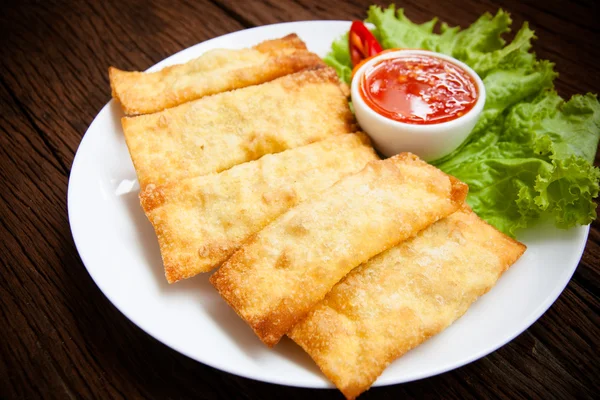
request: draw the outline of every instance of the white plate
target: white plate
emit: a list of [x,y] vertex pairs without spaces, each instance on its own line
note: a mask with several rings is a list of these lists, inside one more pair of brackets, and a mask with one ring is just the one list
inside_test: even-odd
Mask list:
[[[203,275],[169,286],[165,279],[158,246],[153,229],[139,205],[136,176],[125,144],[120,124],[121,110],[112,100],[101,111],[90,126],[79,147],[71,171],[68,194],[68,212],[74,240],[84,264],[99,288],[118,309],[143,330],[168,346],[198,361],[227,372],[263,381],[287,385],[318,388],[332,387],[307,355],[290,340],[285,339],[272,350],[266,348],[246,325],[224,302],[208,282],[208,275]],[[527,252],[500,280],[494,289],[474,304],[462,318],[445,331],[390,365],[377,381],[376,385],[394,384],[427,377],[456,368],[488,354],[517,336],[541,316],[561,293],[575,270],[584,248],[589,226],[564,231],[549,227],[537,227],[526,232],[519,238],[529,246]],[[233,33],[201,43],[174,55],[154,66],[151,70],[186,61],[212,48],[243,48],[264,40],[296,32],[307,44],[310,49],[322,56],[328,51],[333,40],[349,29],[349,21],[312,21],[271,25]]]

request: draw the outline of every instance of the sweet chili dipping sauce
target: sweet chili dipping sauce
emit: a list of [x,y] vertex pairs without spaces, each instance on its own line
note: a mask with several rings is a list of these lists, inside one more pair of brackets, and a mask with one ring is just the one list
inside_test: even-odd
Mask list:
[[459,66],[453,63],[433,56],[421,55],[407,55],[394,58],[386,59],[376,64],[363,75],[360,87],[360,93],[365,102],[375,111],[381,115],[399,122],[414,124],[434,124],[449,121],[460,117],[472,109],[477,101],[478,93],[476,84],[473,78]]

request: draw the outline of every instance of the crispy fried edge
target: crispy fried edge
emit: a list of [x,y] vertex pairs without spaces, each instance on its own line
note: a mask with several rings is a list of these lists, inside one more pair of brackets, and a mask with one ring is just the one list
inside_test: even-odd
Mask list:
[[[444,331],[448,327],[442,327],[442,329],[436,332],[428,332],[423,336],[421,341],[406,351],[396,355],[396,354],[389,356],[385,362],[385,366],[382,370],[371,376],[371,383],[367,388],[364,384],[354,383],[341,387],[337,385],[335,376],[329,374],[321,368],[321,364],[317,360],[322,360],[321,353],[314,354],[311,352],[310,343],[292,335],[287,335],[295,342],[313,359],[321,371],[329,380],[335,384],[348,400],[354,399],[370,388],[370,387],[390,364],[397,359],[403,356],[407,352],[425,342],[432,337]],[[504,263],[500,272],[498,279],[520,258],[527,248],[524,244],[504,234],[478,216],[466,203],[463,203],[457,212],[462,212],[470,214],[469,216],[477,219],[479,223],[485,225],[486,229],[491,229],[496,232],[498,236],[498,240],[502,240],[512,247],[509,254],[503,253],[502,256]],[[489,292],[495,285],[495,284],[477,293],[477,298],[466,308],[464,312],[455,319],[453,323],[462,317],[474,302],[482,296]],[[305,318],[311,315],[310,311]]]
[[[339,88],[337,75],[334,69],[328,66],[317,66],[283,76],[272,81],[267,82],[254,86],[268,85],[270,84],[281,83],[291,89],[300,88],[306,84],[329,83],[335,84]],[[127,145],[129,150],[129,136],[128,131],[130,125],[135,123],[135,120],[153,118],[166,112],[166,109],[157,113],[133,116],[125,116],[121,118],[121,123]],[[354,115],[348,107],[344,116],[344,132],[349,133],[356,131],[358,127]],[[136,171],[142,192],[155,183],[144,177],[139,177],[137,165],[137,158],[129,151],[130,155]],[[192,101],[199,102],[207,101],[214,96],[222,95],[222,93],[218,93],[213,95]],[[233,90],[232,92],[247,90],[247,87]],[[345,96],[341,87],[340,92]],[[165,183],[160,186],[168,185],[170,183]],[[179,106],[188,106],[183,104]]]
[[[217,290],[221,296],[252,329],[262,342],[272,349],[287,332],[288,327],[292,327],[307,314],[297,315],[289,313],[285,298],[281,302],[263,317],[246,319],[240,312],[240,306],[244,305],[235,293],[235,288],[231,286],[227,275],[220,268],[208,279]],[[398,164],[407,161],[411,163],[419,164],[426,168],[438,170],[449,178],[451,186],[450,199],[455,211],[464,203],[468,190],[468,185],[454,177],[447,174],[422,160],[417,156],[406,151],[390,158],[393,164]],[[235,258],[244,257],[247,246],[256,241],[257,234],[255,234],[235,253],[226,262],[235,262]],[[381,163],[379,159],[368,163],[364,168],[395,168],[387,163]]]
[[[140,204],[145,213],[149,213],[155,209],[164,205],[165,201],[164,192],[179,184],[179,180],[174,182],[169,182],[161,185],[149,184],[139,191]],[[372,147],[372,143],[367,134],[361,131],[347,133],[355,136],[359,138],[362,144]],[[208,174],[203,176],[208,176],[214,174],[218,174],[227,171],[227,170],[216,173]],[[377,158],[376,162],[379,158],[373,149],[373,153]],[[195,179],[199,177],[191,177],[185,179]],[[327,138],[322,140],[331,140],[334,136],[331,138]],[[352,127],[353,125],[349,123],[348,127]],[[250,162],[261,160],[260,159],[249,161]],[[314,143],[309,143],[303,146],[310,145]],[[292,149],[283,150],[288,151],[293,150],[293,147]]]
[[280,38],[276,39],[272,39],[266,40],[252,47],[254,49],[263,53],[276,53],[286,48],[294,48],[300,50],[307,50],[307,46],[299,37],[296,33],[292,33]]
[[[146,215],[153,227],[158,240],[166,278],[169,283],[174,283],[181,280],[197,275],[182,273],[180,266],[182,263],[173,261],[168,255],[168,249],[172,242],[165,239],[165,234],[160,232],[157,224],[151,212],[155,209],[165,204],[165,192],[170,188],[180,183],[173,182],[162,185],[149,185],[139,193],[140,204]],[[380,159],[372,147],[372,143],[367,134],[361,131],[358,131],[350,134],[356,136],[364,146],[369,147],[375,160]],[[210,251],[214,254],[224,257],[228,257],[233,254],[229,249],[213,246]],[[237,243],[234,252],[253,238],[256,234],[253,234],[240,243]],[[213,268],[202,272],[210,272]],[[333,138],[323,140],[333,140]],[[197,178],[187,178],[191,180]]]
[[[257,80],[250,78],[262,75],[260,84],[306,68],[325,65],[323,61],[315,54],[308,51],[304,42],[295,34],[291,34],[282,38],[269,40],[260,43],[252,48],[272,57],[263,65],[235,70],[234,78],[236,83],[234,89],[252,85]],[[125,114],[130,115],[146,114],[160,111],[205,96],[186,96],[183,100],[163,99],[162,106],[139,106],[128,104],[127,90],[120,90],[121,82],[125,81],[133,75],[145,74],[148,72],[132,71],[126,71],[110,66],[108,71],[112,97],[120,104]],[[287,48],[297,49],[291,55],[278,55],[279,51]],[[183,64],[171,65],[153,73],[167,73],[172,69]],[[206,95],[216,94],[217,92]]]

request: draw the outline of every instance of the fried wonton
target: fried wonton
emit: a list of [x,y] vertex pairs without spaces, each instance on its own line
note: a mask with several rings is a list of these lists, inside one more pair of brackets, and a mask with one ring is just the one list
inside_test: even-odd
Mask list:
[[250,326],[265,344],[272,347],[323,298],[339,280],[361,263],[411,237],[434,222],[454,212],[464,201],[467,191],[466,185],[409,153],[403,153],[386,160],[370,162],[362,171],[344,178],[328,189],[292,208],[258,233],[227,260],[210,279],[221,295]]
[[243,242],[291,207],[327,188],[344,176],[361,170],[368,162],[378,158],[364,132],[355,134],[338,135],[325,140],[279,153],[264,156],[258,160],[242,164],[220,173],[186,179],[176,183],[160,186],[149,185],[140,195],[141,203],[156,232],[160,246],[167,280],[171,283],[210,270],[219,265],[238,249]]
[[323,372],[349,399],[353,399],[368,388],[392,361],[446,328],[466,312],[472,303],[492,288],[498,279],[525,251],[524,245],[508,237],[483,221],[466,206],[460,210],[430,226],[412,239],[404,242],[373,258],[355,269],[329,292],[324,300],[311,310],[305,318],[287,334],[302,347],[315,361]]
[[207,97],[158,113],[122,119],[126,142],[142,189],[149,184],[161,185],[169,182],[225,170],[242,163],[257,159],[266,154],[279,152],[318,141],[331,136],[355,131],[354,118],[349,108],[346,93],[342,89],[335,71],[327,67],[292,74],[267,83]]
[[294,33],[282,38],[263,42],[251,48],[235,50],[223,49],[212,50],[184,64],[174,65],[155,72],[122,71],[114,67],[109,67],[109,76],[113,97],[120,103],[126,115],[132,115],[152,113],[209,95],[267,82],[276,78],[308,68],[324,65],[318,56],[308,51],[303,41]]

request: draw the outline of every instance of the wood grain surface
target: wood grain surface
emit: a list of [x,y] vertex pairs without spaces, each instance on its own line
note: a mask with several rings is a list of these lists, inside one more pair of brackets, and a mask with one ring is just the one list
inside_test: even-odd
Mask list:
[[[253,381],[224,373],[191,360],[152,339],[123,316],[96,287],[81,262],[71,236],[66,209],[66,191],[71,164],[79,142],[98,111],[110,98],[106,67],[114,64],[126,69],[143,69],[184,48],[229,32],[276,22],[322,19],[363,19],[371,0],[344,3],[331,0],[237,1],[224,0],[146,1],[137,0],[85,1],[4,1],[0,6],[0,202],[0,398],[7,399],[142,399],[303,399],[342,399],[338,391],[292,388]],[[371,389],[361,399],[480,398],[593,398],[600,393],[600,338],[600,220],[593,222],[587,246],[574,277],[556,303],[531,328],[494,353],[457,370],[412,383]],[[468,25],[484,12],[504,8],[511,13],[517,25],[528,20],[539,36],[533,48],[541,58],[553,60],[560,75],[556,85],[560,95],[600,91],[600,37],[598,1],[590,0],[577,1],[409,0],[401,3],[410,18],[421,23],[437,15],[453,25]]]

